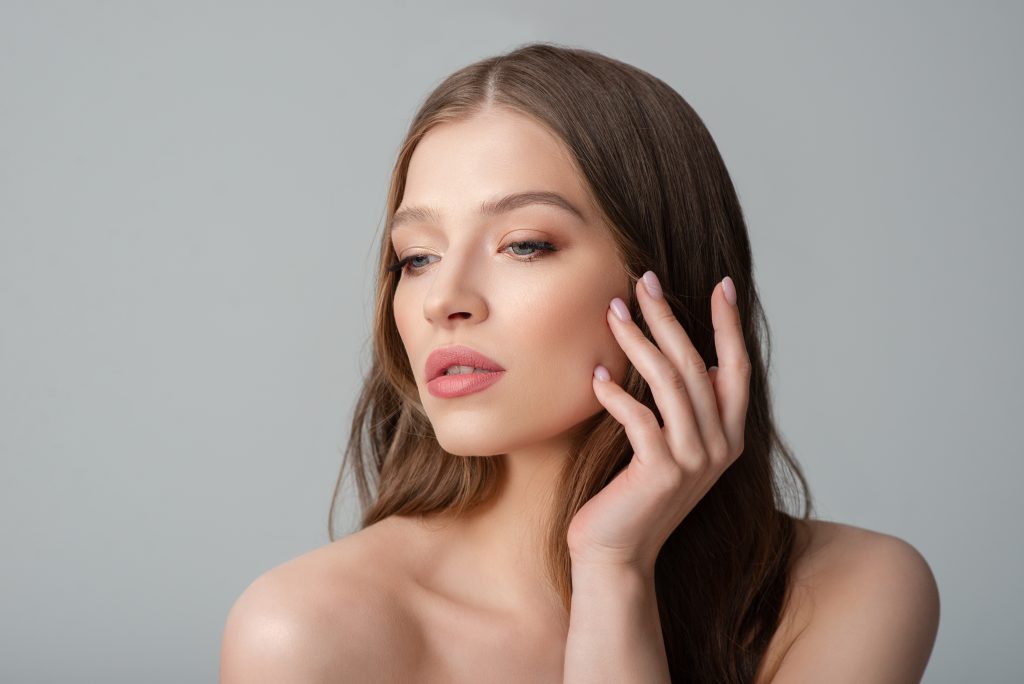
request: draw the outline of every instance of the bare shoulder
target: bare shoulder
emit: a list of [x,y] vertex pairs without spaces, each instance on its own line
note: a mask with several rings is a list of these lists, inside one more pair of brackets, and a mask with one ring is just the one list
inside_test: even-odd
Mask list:
[[900,682],[919,681],[927,664],[937,632],[939,619],[939,592],[933,573],[923,555],[910,543],[892,535],[835,522],[814,520],[798,523],[800,545],[793,565],[791,602],[784,616],[787,635],[775,654],[772,682],[819,680],[841,682],[845,676],[856,682]]
[[388,559],[377,554],[382,536],[371,526],[281,564],[256,578],[238,598],[227,616],[221,648],[220,684],[273,682],[278,683],[320,681],[403,681],[415,665],[420,634],[390,582]]

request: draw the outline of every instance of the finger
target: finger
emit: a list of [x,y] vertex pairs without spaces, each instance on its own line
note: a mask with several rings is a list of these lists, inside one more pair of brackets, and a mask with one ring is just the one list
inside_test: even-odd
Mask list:
[[[673,457],[679,464],[688,470],[701,469],[707,460],[701,435],[687,391],[684,378],[676,367],[644,334],[633,320],[622,321],[614,311],[610,306],[607,315],[610,327],[617,341],[637,370],[648,383],[665,425],[665,437]],[[623,304],[619,308],[625,312],[626,308]]]
[[677,483],[680,472],[679,467],[669,450],[661,431],[657,418],[648,407],[639,402],[612,379],[604,380],[599,378],[596,369],[592,382],[595,394],[599,401],[618,422],[622,424],[634,452],[634,460],[644,466],[656,471],[662,468],[664,475],[661,479],[671,486]]
[[637,295],[643,315],[661,353],[669,359],[682,376],[706,453],[718,460],[724,460],[729,454],[729,445],[724,433],[716,397],[704,360],[694,346],[687,333],[664,296],[654,296],[646,286],[645,278],[656,279],[655,273],[648,271],[637,283]]
[[744,445],[744,429],[749,399],[751,364],[745,345],[738,307],[726,300],[724,279],[716,285],[711,298],[712,317],[719,368],[715,382],[715,388],[718,398],[724,431],[733,456],[738,456]]
[[[718,372],[718,366],[711,366],[708,370],[709,377],[712,385],[715,389],[716,397],[716,402],[719,407],[719,413],[721,417],[721,403],[719,397],[719,393],[717,387],[716,380]],[[725,427],[723,424],[723,432],[725,431]]]

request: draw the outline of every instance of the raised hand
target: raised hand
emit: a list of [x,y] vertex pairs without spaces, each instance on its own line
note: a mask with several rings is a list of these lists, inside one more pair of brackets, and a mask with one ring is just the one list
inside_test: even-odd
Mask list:
[[651,342],[631,319],[622,299],[614,298],[606,316],[617,341],[639,373],[647,380],[664,423],[662,428],[653,412],[608,378],[607,369],[598,365],[592,382],[597,399],[624,428],[634,452],[630,463],[576,513],[569,527],[567,541],[574,568],[579,564],[631,566],[652,574],[657,554],[671,533],[743,451],[751,366],[742,335],[734,284],[728,276],[714,288],[710,299],[719,368],[708,369],[662,294],[656,276],[649,270],[636,284],[640,308],[658,346]]

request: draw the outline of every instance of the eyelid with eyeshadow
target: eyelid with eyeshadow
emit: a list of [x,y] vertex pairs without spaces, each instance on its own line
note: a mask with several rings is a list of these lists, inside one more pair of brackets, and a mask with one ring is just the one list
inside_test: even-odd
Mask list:
[[[558,251],[558,247],[546,240],[527,239],[529,240],[518,240],[509,242],[500,252],[504,252],[511,247],[525,245],[539,250],[537,254],[530,255],[525,258],[517,258],[516,261],[529,262],[534,261],[544,256],[548,253]],[[437,256],[429,253],[413,253],[389,265],[386,270],[390,272],[398,272],[412,274],[424,270],[425,266],[417,268],[410,268],[406,266],[413,259],[421,257]]]

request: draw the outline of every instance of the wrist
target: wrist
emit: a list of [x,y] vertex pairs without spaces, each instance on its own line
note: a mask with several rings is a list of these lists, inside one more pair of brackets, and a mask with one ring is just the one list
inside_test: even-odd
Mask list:
[[645,564],[571,559],[571,575],[574,587],[578,586],[601,585],[649,587],[654,587],[654,568]]

